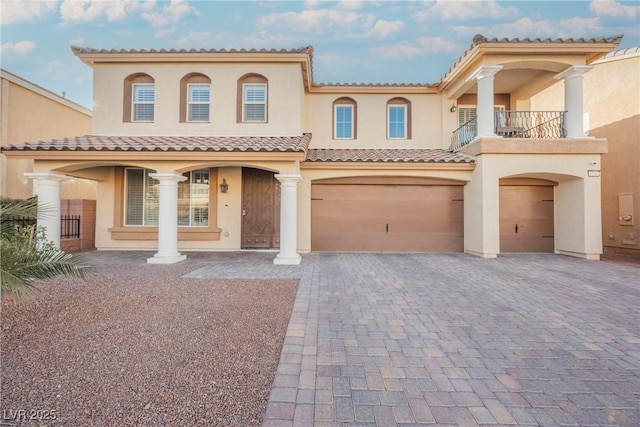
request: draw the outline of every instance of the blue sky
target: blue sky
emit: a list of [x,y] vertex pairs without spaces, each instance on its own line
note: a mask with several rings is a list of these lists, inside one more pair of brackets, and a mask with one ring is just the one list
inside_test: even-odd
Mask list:
[[436,83],[471,43],[473,36],[480,33],[488,37],[594,37],[624,34],[621,49],[640,45],[640,1],[595,0],[591,1],[311,1],[185,1],[95,0],[23,1],[0,0],[1,34],[1,64],[2,68],[57,93],[65,92],[68,99],[92,108],[92,71],[71,53],[70,45],[98,48],[296,48],[309,45],[314,47],[314,81],[324,83]]

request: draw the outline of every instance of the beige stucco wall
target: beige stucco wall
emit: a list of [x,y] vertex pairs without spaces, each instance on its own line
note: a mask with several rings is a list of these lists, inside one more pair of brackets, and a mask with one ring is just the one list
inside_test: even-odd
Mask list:
[[557,182],[554,192],[554,218],[555,252],[597,260],[602,251],[602,244],[600,228],[600,177],[589,177],[587,171],[598,168],[600,161],[600,154],[574,154],[483,154],[476,157],[477,165],[472,175],[472,180],[465,187],[464,224],[465,252],[485,257],[496,257],[500,252],[499,211],[499,179],[512,177],[544,179]]
[[[266,136],[290,136],[302,134],[302,94],[304,90],[299,64],[238,63],[190,64],[175,63],[153,64],[140,63],[132,64],[101,64],[94,65],[94,108],[93,133],[103,135],[190,135],[247,136],[251,135]],[[261,74],[268,79],[268,123],[236,123],[237,99],[237,80],[247,73]],[[123,122],[124,88],[125,77],[135,73],[146,73],[155,80],[155,119],[153,123]],[[180,80],[189,73],[201,73],[211,78],[211,120],[207,123],[180,123]]]
[[[441,95],[437,94],[405,94],[401,93],[383,94],[354,93],[347,96],[357,102],[356,139],[334,139],[333,130],[333,102],[346,94],[323,94],[311,93],[306,96],[304,125],[305,131],[314,134],[309,148],[443,148],[442,106]],[[411,102],[411,139],[387,139],[387,101],[399,97],[404,98]],[[450,144],[447,140],[446,147]]]
[[[608,139],[610,152],[602,157],[602,224],[603,244],[607,247],[640,250],[640,70],[640,52],[635,52],[630,54],[606,58],[593,64],[594,68],[584,76],[584,111],[588,114],[589,126],[589,135]],[[531,109],[563,109],[564,84],[560,82],[531,99]],[[629,225],[621,225],[619,220],[618,197],[622,194],[632,194],[634,201],[634,221]]]
[[[91,116],[54,100],[42,94],[44,92],[55,98],[56,94],[49,94],[44,89],[36,88],[37,92],[2,77],[1,82],[1,101],[0,105],[1,127],[0,133],[2,146],[19,143],[86,134],[91,131]],[[33,160],[19,159],[8,160],[3,153],[1,157],[0,194],[4,196],[18,198],[26,198],[33,196],[33,184],[22,174],[33,171]],[[80,198],[95,199],[95,188],[88,182],[80,183],[64,183],[63,192],[63,198]]]

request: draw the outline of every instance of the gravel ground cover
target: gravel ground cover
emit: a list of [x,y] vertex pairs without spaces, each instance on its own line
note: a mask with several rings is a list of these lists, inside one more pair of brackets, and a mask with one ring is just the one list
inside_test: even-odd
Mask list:
[[[4,418],[13,418],[16,425],[113,426],[257,426],[262,422],[299,280],[187,279],[181,277],[194,269],[194,265],[99,265],[90,280],[58,279],[41,282],[39,298],[29,303],[17,303],[7,296],[2,300],[1,365],[1,406]],[[16,421],[24,414],[51,418],[51,410],[55,411],[55,420]]]

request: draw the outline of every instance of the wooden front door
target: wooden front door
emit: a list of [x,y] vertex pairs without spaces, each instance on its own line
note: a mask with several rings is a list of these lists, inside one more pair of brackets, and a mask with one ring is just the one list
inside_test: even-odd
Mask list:
[[554,219],[553,186],[531,185],[500,185],[500,252],[554,252]]
[[242,172],[242,249],[267,249],[279,247],[280,209],[280,185],[273,172],[243,167]]

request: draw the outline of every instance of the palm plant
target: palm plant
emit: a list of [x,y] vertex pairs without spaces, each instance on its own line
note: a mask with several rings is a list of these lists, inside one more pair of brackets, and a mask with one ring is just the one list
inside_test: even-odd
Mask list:
[[[24,297],[31,294],[36,290],[35,282],[40,279],[47,279],[59,276],[79,277],[84,279],[91,270],[90,266],[81,255],[67,253],[54,246],[51,242],[47,242],[44,235],[44,230],[35,225],[38,207],[36,198],[24,200],[11,199],[2,197],[0,201],[0,216],[1,220],[0,239],[0,277],[1,293],[11,293],[19,297]],[[15,225],[16,220],[21,221],[22,225]]]

